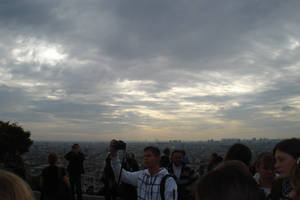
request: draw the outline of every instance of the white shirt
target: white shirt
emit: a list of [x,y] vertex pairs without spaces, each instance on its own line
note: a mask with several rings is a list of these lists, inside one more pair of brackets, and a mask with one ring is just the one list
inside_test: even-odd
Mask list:
[[[266,198],[271,192],[271,188],[261,187],[262,190],[263,188]],[[253,177],[257,183],[258,184],[260,184],[260,174],[257,172]]]
[[[150,174],[148,169],[138,171],[134,172],[129,172],[123,169],[122,168],[121,181],[132,185],[137,186],[137,190],[138,200],[161,200],[160,191],[160,183],[162,179],[169,172],[164,168],[162,168],[161,171],[154,175],[153,176]],[[174,179],[170,177],[166,179],[164,196],[166,200],[177,200],[177,185]],[[115,157],[111,159],[111,164],[116,180],[118,180],[121,167],[121,164],[119,158]]]
[[172,163],[173,167],[172,165],[174,175],[175,175],[177,179],[179,179],[181,174],[182,169],[182,165],[178,166],[177,166],[173,164]]

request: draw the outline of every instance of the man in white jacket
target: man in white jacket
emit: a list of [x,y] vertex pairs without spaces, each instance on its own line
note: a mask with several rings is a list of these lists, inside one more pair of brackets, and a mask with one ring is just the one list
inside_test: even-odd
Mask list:
[[[168,171],[164,168],[159,168],[160,158],[160,152],[157,147],[149,146],[144,149],[144,169],[136,172],[129,172],[123,169],[121,173],[121,181],[133,185],[137,188],[137,192],[138,200],[161,200],[161,194],[165,200],[177,200],[177,186],[175,181],[173,177],[168,177]],[[111,164],[116,180],[118,180],[121,168],[121,163],[117,155],[117,150],[114,145],[117,140],[112,140],[110,144]],[[164,185],[164,190],[161,190],[161,182],[164,176],[166,177]],[[163,194],[160,193],[163,191]]]

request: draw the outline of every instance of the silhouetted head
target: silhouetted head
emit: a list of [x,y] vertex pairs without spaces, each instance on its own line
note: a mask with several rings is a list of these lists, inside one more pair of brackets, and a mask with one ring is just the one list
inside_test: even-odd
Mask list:
[[134,160],[135,158],[135,154],[132,152],[128,152],[130,153],[127,153],[126,157],[127,155],[127,159],[131,159]]
[[214,170],[218,170],[223,168],[230,167],[236,168],[243,172],[243,174],[248,175],[246,176],[252,177],[252,175],[249,168],[246,164],[241,161],[235,160],[230,160],[222,162],[219,165],[218,164]]
[[51,165],[55,165],[57,163],[58,159],[58,155],[55,153],[50,153],[48,156],[48,163]]
[[163,151],[163,155],[164,154],[168,156],[170,155],[170,149],[169,148],[165,148]]
[[[232,164],[232,161],[226,161],[231,163],[220,165],[216,168],[204,176],[197,185],[195,192],[196,200],[232,200],[236,199],[241,200],[264,200],[265,198],[264,192],[259,189],[256,183],[252,177],[250,173]],[[248,167],[243,163],[240,165],[249,171]],[[233,161],[233,163],[240,162],[238,161]]]
[[80,145],[76,143],[77,144],[73,144],[72,147],[72,151],[75,152],[79,152],[80,150]]
[[238,160],[244,162],[249,168],[251,160],[252,156],[251,150],[245,145],[243,144],[237,143],[233,145],[229,148],[229,149],[226,154],[225,160]]
[[211,159],[213,162],[216,158],[217,160],[218,154],[216,153],[212,153],[211,155]]

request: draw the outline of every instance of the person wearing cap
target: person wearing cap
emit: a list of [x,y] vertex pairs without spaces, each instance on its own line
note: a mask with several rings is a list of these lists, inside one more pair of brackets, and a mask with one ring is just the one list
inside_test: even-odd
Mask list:
[[271,193],[271,200],[292,200],[296,199],[298,200],[297,195],[299,198],[299,180],[295,182],[295,177],[299,175],[300,171],[299,164],[300,166],[300,139],[294,138],[290,139],[287,139],[280,142],[276,145],[273,151],[276,161],[275,165],[275,169],[279,174],[279,178],[277,182],[273,185]]

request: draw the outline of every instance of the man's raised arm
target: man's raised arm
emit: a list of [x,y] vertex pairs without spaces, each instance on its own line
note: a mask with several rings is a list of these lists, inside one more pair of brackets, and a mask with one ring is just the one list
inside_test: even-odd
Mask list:
[[[120,160],[117,155],[117,150],[114,145],[116,141],[117,140],[112,140],[110,143],[110,148],[111,162],[111,166],[113,170],[115,177],[116,181],[120,180],[119,179],[120,172],[121,168],[121,164]],[[132,185],[137,186],[139,174],[143,171],[129,172],[124,169],[122,169],[121,176],[121,181]]]

